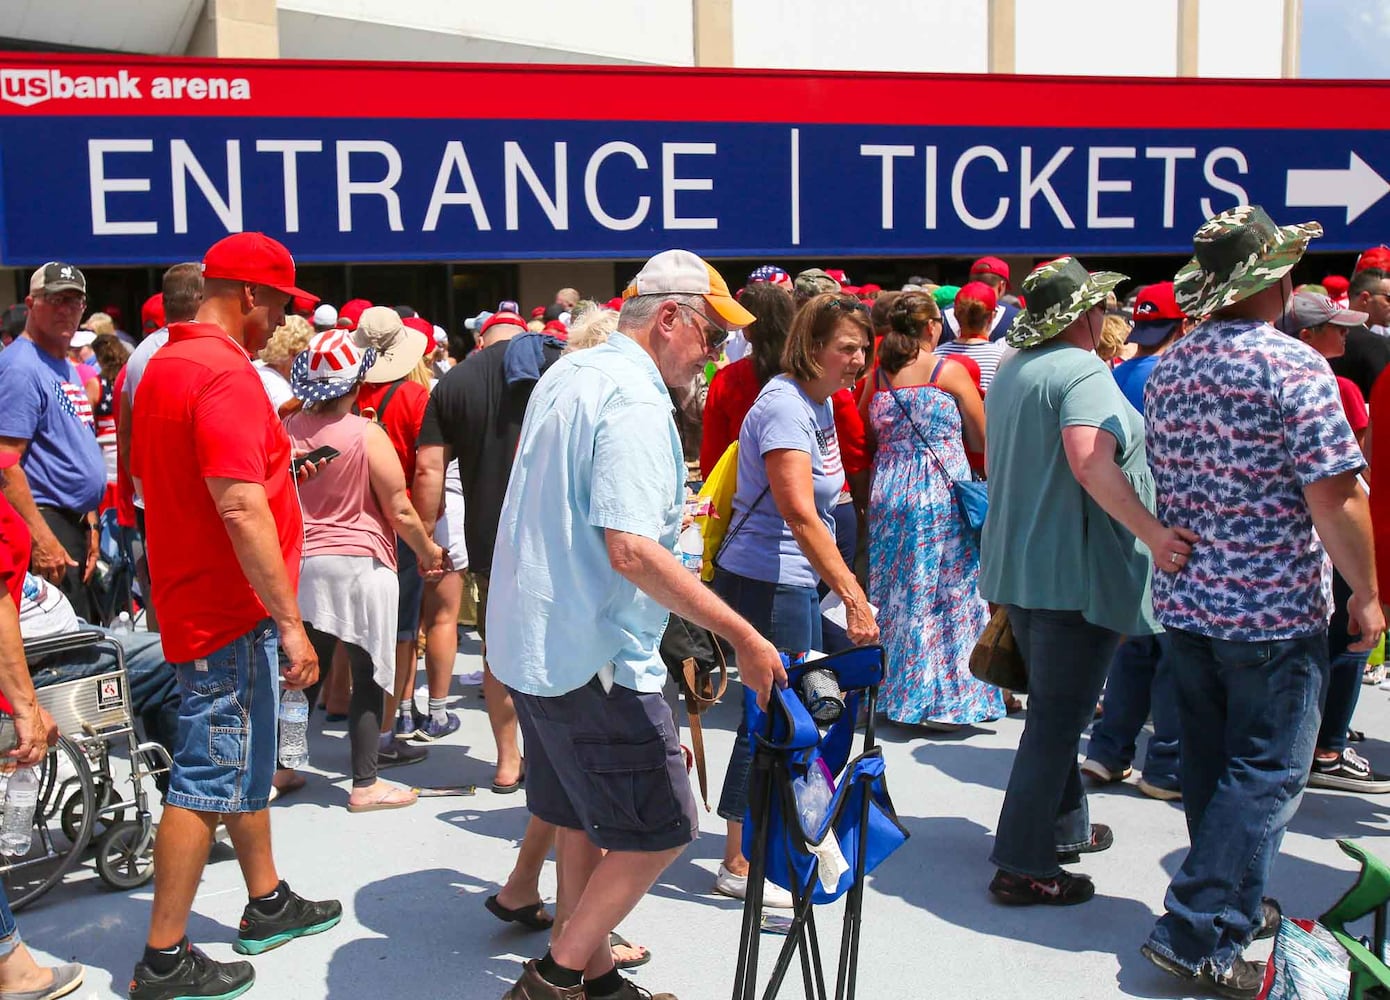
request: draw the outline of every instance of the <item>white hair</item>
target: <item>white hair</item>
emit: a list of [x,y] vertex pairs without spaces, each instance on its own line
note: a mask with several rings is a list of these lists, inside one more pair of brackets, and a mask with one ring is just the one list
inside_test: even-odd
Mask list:
[[697,293],[656,293],[636,296],[624,300],[618,322],[618,329],[626,331],[641,329],[651,322],[663,302],[672,301],[699,310],[704,301],[704,297]]

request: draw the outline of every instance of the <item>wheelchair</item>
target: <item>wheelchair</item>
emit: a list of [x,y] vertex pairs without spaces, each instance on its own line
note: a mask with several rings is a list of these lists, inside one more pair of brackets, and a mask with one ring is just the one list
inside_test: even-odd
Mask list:
[[[13,912],[23,909],[59,883],[95,846],[95,869],[102,882],[114,890],[130,890],[146,884],[153,876],[154,825],[149,808],[146,780],[168,771],[173,766],[167,751],[157,743],[140,741],[135,729],[123,651],[118,640],[99,631],[86,630],[24,643],[27,662],[102,645],[113,651],[117,668],[100,674],[37,688],[38,703],[52,715],[61,737],[37,768],[40,780],[34,834],[29,852],[23,856],[0,857],[0,877]],[[124,750],[124,761],[112,751]],[[129,793],[120,789],[129,782]]]

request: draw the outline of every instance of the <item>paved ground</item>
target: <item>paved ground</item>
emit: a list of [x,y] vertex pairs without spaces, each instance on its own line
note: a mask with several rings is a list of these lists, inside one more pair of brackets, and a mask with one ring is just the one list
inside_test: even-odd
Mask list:
[[[1131,784],[1092,795],[1092,815],[1116,828],[1116,847],[1081,866],[1095,878],[1100,894],[1085,906],[1061,910],[1003,908],[989,902],[987,854],[1022,721],[1013,719],[957,734],[929,736],[887,727],[883,733],[890,789],[912,840],[868,880],[859,996],[893,998],[1182,997],[1179,983],[1154,969],[1138,953],[1186,844],[1181,808],[1143,798]],[[272,807],[277,859],[290,883],[305,895],[341,897],[346,911],[342,926],[255,959],[259,980],[251,996],[335,1000],[440,995],[469,1000],[497,1000],[524,959],[544,952],[544,940],[498,923],[481,905],[509,871],[526,817],[523,798],[489,793],[491,742],[477,687],[455,687],[465,725],[423,764],[393,774],[421,786],[476,782],[484,788],[476,797],[425,799],[408,810],[355,816],[346,813],[348,749],[341,725],[313,737],[309,787]],[[636,975],[641,985],[694,1000],[729,996],[739,924],[739,904],[707,894],[722,850],[722,824],[711,813],[702,822],[703,835],[669,871],[622,929],[630,939],[650,945],[656,958]],[[21,933],[42,956],[83,961],[91,970],[81,996],[121,995],[143,941],[151,894],[105,892],[90,871],[72,874],[63,886],[20,915]],[[1390,799],[1313,791],[1307,795],[1284,844],[1271,888],[1293,915],[1317,915],[1349,884],[1351,866],[1332,841],[1347,836],[1390,858]],[[190,935],[216,958],[228,959],[245,895],[233,854],[218,847],[196,904]],[[708,738],[716,788],[736,723],[731,702],[715,710]],[[1390,735],[1390,694],[1366,687],[1356,724],[1373,734]],[[821,918],[832,966],[839,912],[833,906]],[[1372,738],[1362,747],[1372,760],[1390,769],[1390,744]],[[459,656],[458,676],[480,668],[474,644]],[[554,868],[548,865],[542,889],[553,900]],[[798,984],[783,988],[782,997],[800,996]]]

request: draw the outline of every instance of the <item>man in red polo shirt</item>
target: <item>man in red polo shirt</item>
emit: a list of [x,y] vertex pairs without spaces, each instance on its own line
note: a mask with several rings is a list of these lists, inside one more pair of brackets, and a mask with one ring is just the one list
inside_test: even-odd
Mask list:
[[155,851],[156,887],[147,946],[129,987],[132,1000],[237,996],[252,985],[255,972],[247,962],[217,963],[189,944],[185,929],[216,824],[223,819],[235,846],[250,896],[234,947],[241,954],[257,954],[302,935],[325,931],[342,918],[338,901],[310,902],[295,894],[278,875],[271,851],[268,799],[276,763],[276,640],[288,656],[284,685],[299,690],[315,683],[319,666],[300,619],[296,596],[303,528],[291,467],[290,442],[249,359],[282,322],[286,304],[296,294],[294,260],[281,244],[259,233],[239,233],[213,244],[203,260],[204,294],[194,322],[171,324],[168,343],[148,362],[133,408],[131,464],[145,502],[152,598],[161,623],[165,656],[178,672],[182,700],[170,782]]

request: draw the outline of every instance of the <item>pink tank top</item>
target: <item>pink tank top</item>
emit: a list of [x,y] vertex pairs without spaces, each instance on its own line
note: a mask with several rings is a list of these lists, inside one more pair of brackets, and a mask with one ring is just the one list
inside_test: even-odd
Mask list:
[[286,418],[285,426],[296,452],[307,452],[325,446],[336,448],[340,454],[317,474],[298,486],[305,528],[304,556],[329,555],[367,555],[396,570],[397,566],[395,534],[372,491],[365,440],[369,420],[351,413],[335,417],[299,411]]

